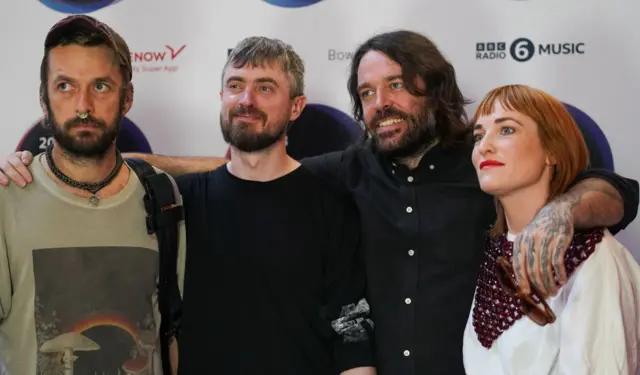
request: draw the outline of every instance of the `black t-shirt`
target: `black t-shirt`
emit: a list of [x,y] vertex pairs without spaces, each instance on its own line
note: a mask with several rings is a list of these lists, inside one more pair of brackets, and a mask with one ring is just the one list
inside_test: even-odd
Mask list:
[[367,305],[363,303],[365,286],[364,273],[359,251],[360,231],[358,214],[354,204],[345,197],[339,197],[324,187],[319,179],[302,167],[280,178],[267,182],[248,181],[235,177],[224,166],[214,171],[181,177],[178,181],[185,205],[187,229],[187,259],[184,290],[183,329],[180,339],[180,375],[213,374],[333,375],[350,368],[372,364],[372,346],[368,331]]

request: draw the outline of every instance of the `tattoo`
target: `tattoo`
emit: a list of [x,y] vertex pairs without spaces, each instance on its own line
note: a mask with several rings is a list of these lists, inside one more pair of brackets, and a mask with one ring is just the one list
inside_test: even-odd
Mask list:
[[588,229],[598,227],[604,227],[617,224],[622,218],[624,213],[624,203],[622,198],[616,188],[604,180],[594,178],[581,181],[564,194],[554,199],[554,202],[568,205],[572,214],[574,227],[582,229]]
[[518,242],[518,246],[514,246],[514,252],[512,256],[516,260],[515,265],[514,271],[516,277],[522,274],[522,269],[520,259],[522,252],[522,245],[523,241],[520,239]]
[[558,241],[557,245],[554,251],[553,259],[553,263],[556,265],[558,265],[560,260],[563,253],[564,246],[566,241]]
[[[569,203],[560,203],[555,201],[548,204],[541,209],[536,216],[523,232],[523,239],[528,245],[526,256],[527,260],[528,280],[536,287],[540,290],[545,290],[550,291],[553,281],[553,269],[548,266],[553,260],[550,258],[556,254],[549,247],[555,238],[562,243],[564,238],[570,237],[573,231],[571,209]],[[535,269],[536,250],[540,255],[540,269]],[[536,239],[538,239],[541,249],[535,249]]]
[[528,266],[529,270],[533,271],[535,262],[535,249],[534,236],[531,236],[531,235],[526,237],[527,251],[527,256]]
[[550,251],[549,249],[551,240],[551,236],[545,236],[541,242],[541,270],[543,274],[543,281],[548,292],[552,289],[551,282],[552,284],[552,274],[547,274],[549,267],[550,255]]
[[370,310],[369,305],[365,299],[361,299],[357,304],[351,304],[342,307],[340,315],[337,319],[331,322],[331,326],[337,334],[342,336],[344,342],[357,342],[369,339],[369,330],[368,328],[373,326],[373,322],[369,318],[369,314]]
[[555,273],[559,281],[561,277],[561,273],[562,268],[560,263],[564,256],[566,244],[566,241],[558,241],[557,245],[554,251],[553,260],[554,269],[559,270]]

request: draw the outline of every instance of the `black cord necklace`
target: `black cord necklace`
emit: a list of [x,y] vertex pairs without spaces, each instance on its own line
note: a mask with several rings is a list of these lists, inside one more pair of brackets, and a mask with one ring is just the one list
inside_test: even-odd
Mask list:
[[98,206],[100,200],[95,194],[111,183],[117,175],[124,161],[119,151],[116,149],[116,164],[114,168],[106,178],[101,181],[94,183],[76,181],[67,176],[58,169],[54,163],[52,154],[53,150],[53,145],[50,145],[46,151],[46,158],[51,172],[59,179],[66,184],[75,188],[76,188],[88,191],[93,195],[89,198],[89,202],[94,206]]

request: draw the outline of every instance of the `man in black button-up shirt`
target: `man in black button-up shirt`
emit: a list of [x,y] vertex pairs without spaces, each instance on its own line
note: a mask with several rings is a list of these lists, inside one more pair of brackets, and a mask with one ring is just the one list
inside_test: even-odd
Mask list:
[[[495,217],[493,199],[481,191],[471,160],[472,143],[467,142],[468,126],[463,107],[466,103],[456,83],[454,70],[430,40],[418,34],[401,31],[378,35],[364,43],[353,57],[349,88],[354,104],[354,116],[368,127],[369,139],[344,151],[303,160],[303,164],[343,191],[351,193],[359,208],[362,218],[362,237],[365,243],[369,301],[375,326],[378,375],[463,375],[462,336],[470,310],[485,237]],[[563,252],[574,228],[608,226],[613,234],[623,229],[636,217],[638,205],[638,183],[604,170],[587,170],[581,174],[570,192],[548,204],[529,227],[519,235],[520,246],[516,245],[514,259],[519,262],[526,254],[553,260],[553,250]],[[225,162],[222,158],[183,158],[135,154],[173,175],[210,170]],[[519,277],[522,283],[534,282],[540,289],[547,290],[544,280],[550,272],[524,268]],[[3,168],[19,183],[22,179],[16,171],[5,164]],[[556,246],[531,246],[532,239],[536,245],[549,241]]]
[[[370,138],[347,150],[307,160],[305,165],[352,194],[362,214],[362,237],[365,242],[369,300],[375,325],[378,373],[384,375],[464,375],[462,357],[462,335],[470,310],[485,237],[495,218],[493,199],[481,191],[471,160],[472,145],[468,140],[468,126],[463,107],[466,103],[456,84],[454,69],[427,38],[416,33],[400,31],[375,36],[363,44],[354,54],[348,87],[354,104],[354,116],[366,124]],[[612,226],[611,231],[616,232],[628,225],[636,216],[638,203],[638,186],[636,181],[624,179],[611,172],[589,170],[581,174],[579,185],[566,195],[549,204],[520,237],[524,244],[531,239],[555,238],[559,252],[567,246],[573,226]],[[532,282],[546,290],[542,275],[534,270],[528,270]],[[518,260],[527,252],[535,255],[534,249],[520,246]],[[540,254],[548,258],[554,254]]]

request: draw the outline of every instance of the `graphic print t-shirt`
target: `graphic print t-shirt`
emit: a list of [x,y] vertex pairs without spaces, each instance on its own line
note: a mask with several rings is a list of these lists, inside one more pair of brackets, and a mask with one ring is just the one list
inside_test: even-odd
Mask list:
[[[0,375],[115,374],[160,374],[158,342],[159,315],[157,309],[156,285],[159,261],[156,236],[147,235],[143,202],[144,189],[133,171],[130,175],[129,182],[116,196],[100,200],[98,206],[93,206],[87,198],[79,197],[63,189],[47,175],[42,163],[47,161],[40,154],[32,165],[33,183],[22,189],[14,185],[0,189]],[[184,227],[181,238],[179,281],[182,285],[182,266],[184,262]]]

